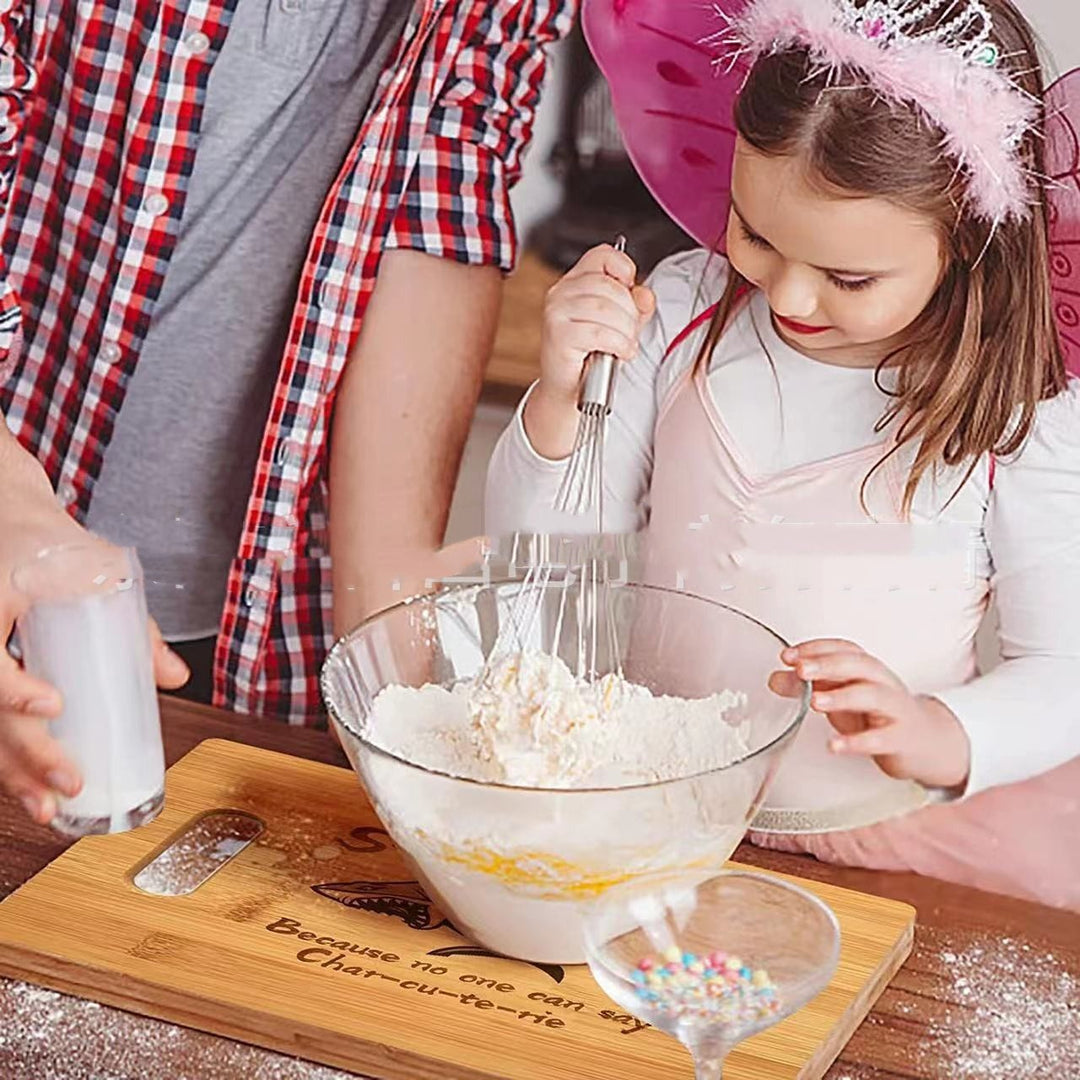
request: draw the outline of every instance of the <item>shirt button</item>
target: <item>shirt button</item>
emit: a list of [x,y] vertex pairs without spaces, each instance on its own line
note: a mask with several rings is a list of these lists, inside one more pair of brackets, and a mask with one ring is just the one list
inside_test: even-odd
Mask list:
[[259,591],[254,584],[249,584],[246,589],[244,594],[243,601],[246,607],[251,608],[255,607],[258,602],[259,596]]
[[283,467],[291,461],[292,457],[292,444],[289,439],[283,438],[277,444],[274,455],[274,464],[279,467]]
[[341,290],[339,286],[330,281],[326,280],[321,283],[319,291],[319,306],[326,308],[333,308],[338,304],[341,294]]
[[122,350],[118,342],[109,340],[104,342],[100,350],[100,354],[103,360],[110,364],[114,364],[120,360],[122,355]]
[[73,506],[77,501],[77,492],[74,486],[69,483],[63,483],[58,490],[58,495],[61,502],[66,506]]
[[156,217],[161,215],[167,212],[170,204],[168,199],[162,192],[154,192],[147,196],[143,203],[143,207],[146,212]]
[[204,54],[209,50],[211,42],[209,36],[199,30],[189,35],[184,42],[186,48],[189,54],[193,56],[198,56]]

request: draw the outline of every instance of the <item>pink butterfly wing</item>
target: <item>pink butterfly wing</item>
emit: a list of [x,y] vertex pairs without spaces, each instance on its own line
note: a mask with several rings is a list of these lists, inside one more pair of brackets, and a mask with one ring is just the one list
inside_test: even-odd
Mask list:
[[1053,300],[1067,365],[1072,374],[1080,376],[1080,133],[1080,68],[1060,78],[1047,93],[1047,137],[1046,141],[1047,171],[1052,181],[1048,192]]
[[[670,216],[703,246],[721,250],[727,222],[732,158],[735,136],[731,111],[747,70],[739,64],[731,68],[717,56],[720,46],[710,46],[705,40],[725,27],[719,4],[697,0],[583,0],[582,29],[599,66],[610,86],[615,113],[627,151],[641,178]],[[725,0],[724,8],[731,14],[745,6],[745,0]]]

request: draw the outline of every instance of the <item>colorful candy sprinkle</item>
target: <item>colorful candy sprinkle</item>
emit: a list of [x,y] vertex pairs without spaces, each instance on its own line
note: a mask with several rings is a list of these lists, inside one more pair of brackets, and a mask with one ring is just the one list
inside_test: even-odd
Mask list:
[[698,1017],[734,1026],[745,1026],[778,1014],[781,1006],[780,998],[770,977],[765,969],[753,969],[739,958],[719,950],[700,956],[671,947],[659,957],[649,956],[640,959],[632,975],[638,997],[653,1007],[678,1018]]

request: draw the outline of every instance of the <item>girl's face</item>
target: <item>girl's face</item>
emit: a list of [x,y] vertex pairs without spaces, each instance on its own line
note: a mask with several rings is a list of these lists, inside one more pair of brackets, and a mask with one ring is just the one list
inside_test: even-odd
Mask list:
[[945,269],[945,253],[933,220],[879,198],[829,196],[807,181],[804,165],[797,158],[765,156],[739,138],[736,149],[732,183],[732,206],[727,233],[728,258],[734,267],[767,296],[781,338],[809,357],[844,366],[874,366],[904,341],[904,335],[933,298]]

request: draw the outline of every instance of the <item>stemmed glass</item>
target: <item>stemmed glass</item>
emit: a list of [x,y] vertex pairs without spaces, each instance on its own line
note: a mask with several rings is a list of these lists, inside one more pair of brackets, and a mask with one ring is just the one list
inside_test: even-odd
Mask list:
[[814,998],[830,982],[839,958],[839,927],[830,909],[809,892],[773,876],[743,871],[647,876],[607,891],[586,910],[583,922],[587,960],[596,981],[609,997],[633,1015],[682,1041],[694,1059],[697,1080],[719,1080],[726,1057],[737,1043],[779,1022]]

